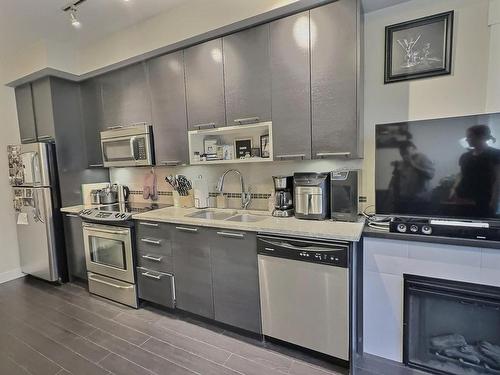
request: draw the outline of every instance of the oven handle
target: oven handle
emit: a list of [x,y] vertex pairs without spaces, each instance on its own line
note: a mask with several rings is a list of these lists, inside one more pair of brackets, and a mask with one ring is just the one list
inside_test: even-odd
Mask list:
[[93,275],[88,275],[88,278],[93,281],[99,283],[107,285],[113,287],[121,289],[130,289],[134,288],[134,285],[125,286],[119,285],[114,284],[103,280],[98,279],[93,277]]
[[98,228],[92,227],[86,227],[87,230],[90,231],[103,233],[112,234],[123,235],[127,235],[129,232],[126,230],[111,230]]

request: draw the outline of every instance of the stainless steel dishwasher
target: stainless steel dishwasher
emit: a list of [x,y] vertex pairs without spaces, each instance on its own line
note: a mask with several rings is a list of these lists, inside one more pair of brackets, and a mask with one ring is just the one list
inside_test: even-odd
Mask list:
[[261,310],[264,335],[307,348],[349,362],[349,243],[340,241],[328,242],[262,235],[258,235],[258,256]]

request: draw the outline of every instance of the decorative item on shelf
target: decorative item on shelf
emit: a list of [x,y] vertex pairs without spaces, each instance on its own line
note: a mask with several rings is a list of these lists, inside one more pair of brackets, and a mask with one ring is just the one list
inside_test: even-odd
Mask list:
[[251,157],[253,158],[262,156],[261,155],[261,149],[258,147],[252,147],[251,152]]
[[201,160],[200,153],[198,152],[194,152],[194,156],[193,160],[196,162],[202,161]]
[[223,160],[230,160],[234,159],[234,149],[233,145],[223,145]]
[[218,161],[219,160],[223,160],[223,146],[217,146],[217,153],[216,153]]
[[260,147],[261,157],[264,158],[268,158],[271,156],[270,155],[269,134],[264,135],[260,136]]
[[235,139],[234,144],[235,144],[235,148],[236,158],[239,159],[245,159],[247,152],[249,156],[249,158],[252,147],[252,140],[251,138],[247,138],[245,139]]
[[205,138],[203,141],[204,149],[204,153],[207,157],[207,160],[210,160],[209,157],[215,157],[216,159],[217,155],[218,139],[216,138]]
[[385,49],[385,83],[389,83],[401,81],[450,74],[451,72],[452,54],[453,26],[454,10],[397,24],[386,26]]

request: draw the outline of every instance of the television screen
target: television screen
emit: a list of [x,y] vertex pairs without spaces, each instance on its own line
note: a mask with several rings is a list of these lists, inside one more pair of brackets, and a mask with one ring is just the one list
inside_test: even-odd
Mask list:
[[375,170],[376,210],[377,214],[409,216],[499,220],[500,213],[500,138],[500,113],[481,115],[376,125],[376,166]]

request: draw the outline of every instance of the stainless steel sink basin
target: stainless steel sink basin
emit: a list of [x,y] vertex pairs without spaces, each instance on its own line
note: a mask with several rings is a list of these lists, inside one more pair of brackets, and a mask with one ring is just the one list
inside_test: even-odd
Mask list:
[[266,216],[262,216],[249,214],[237,214],[239,215],[232,216],[224,220],[227,220],[225,221],[242,222],[258,222],[266,219],[267,217]]
[[221,212],[222,211],[208,210],[202,210],[204,211],[199,211],[189,214],[185,215],[185,217],[204,219],[213,220],[224,220],[231,217],[235,215],[236,213],[235,211]]

